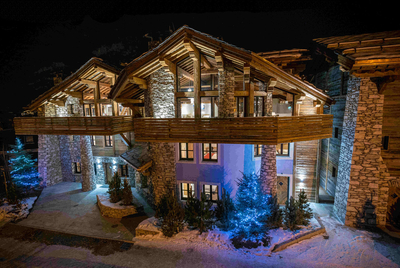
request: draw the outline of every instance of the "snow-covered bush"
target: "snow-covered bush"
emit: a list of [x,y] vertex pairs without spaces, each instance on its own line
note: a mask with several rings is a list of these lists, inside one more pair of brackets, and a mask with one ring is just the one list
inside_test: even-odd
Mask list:
[[225,191],[225,189],[222,189],[222,195],[221,199],[217,201],[217,205],[215,211],[215,215],[220,224],[221,229],[226,231],[232,229],[232,221],[235,214],[235,208],[234,203],[230,196],[229,192]]
[[214,211],[212,209],[212,202],[207,199],[204,191],[201,195],[201,199],[199,201],[197,198],[193,197],[191,191],[189,191],[189,196],[186,203],[185,208],[185,220],[188,225],[194,228],[198,228],[201,235],[205,231],[212,229],[214,215]]
[[268,218],[268,226],[271,228],[278,228],[283,226],[283,212],[278,203],[278,199],[277,196],[271,196],[268,201],[268,204],[271,212],[269,217]]

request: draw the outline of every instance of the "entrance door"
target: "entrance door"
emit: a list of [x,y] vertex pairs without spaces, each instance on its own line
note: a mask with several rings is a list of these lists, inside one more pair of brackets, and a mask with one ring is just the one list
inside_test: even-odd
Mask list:
[[282,176],[278,176],[277,179],[277,193],[278,203],[282,205],[284,205],[288,199],[289,197],[289,183],[290,177]]
[[112,179],[112,167],[110,163],[103,163],[103,166],[105,174],[104,173],[105,177],[105,181],[108,185],[109,183]]

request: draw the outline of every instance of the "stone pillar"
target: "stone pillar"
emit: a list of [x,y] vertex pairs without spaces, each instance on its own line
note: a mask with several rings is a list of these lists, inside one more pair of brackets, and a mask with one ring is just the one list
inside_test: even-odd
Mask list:
[[72,164],[70,150],[69,140],[69,136],[65,135],[59,135],[60,158],[61,158],[61,166],[63,181],[71,182],[75,182],[74,176],[72,172]]
[[[146,116],[151,116],[155,118],[175,118],[176,113],[175,112],[175,77],[162,69],[161,69],[149,76],[148,81],[148,87],[145,93],[145,104]],[[150,174],[149,178],[154,188],[154,202],[156,205],[164,193],[174,190],[176,185],[176,178],[175,147],[173,143],[150,143],[150,155],[153,161],[153,165],[150,169]]]
[[235,85],[234,74],[234,68],[226,64],[224,71],[218,71],[219,80],[218,78],[219,91],[219,99],[218,116],[222,118],[234,117],[234,113],[236,105],[234,94]]
[[355,78],[351,78],[349,84],[344,119],[341,149],[338,172],[337,186],[335,196],[334,210],[338,217],[348,226],[354,226],[356,222],[358,211],[361,211],[367,199],[372,197],[373,205],[376,206],[375,212],[377,216],[376,221],[377,225],[384,225],[386,222],[386,216],[388,193],[388,180],[383,177],[381,149],[383,114],[383,107],[384,95],[379,95],[376,85],[367,78],[363,79]]
[[47,172],[46,153],[46,148],[45,135],[38,135],[38,167],[39,177],[43,179],[42,180],[41,184],[46,185],[47,179]]
[[[263,188],[264,192],[273,196],[277,195],[277,179],[276,156],[276,145],[263,145],[262,148],[261,160],[260,177],[263,184]],[[265,116],[272,116],[272,90],[266,88],[267,95],[264,99],[264,112]]]
[[91,143],[90,136],[86,136],[82,135],[80,137],[81,159],[82,184],[82,191],[85,191],[83,192],[94,190],[96,187],[94,171],[93,164],[94,164]]
[[58,136],[56,135],[44,135],[45,149],[45,153],[46,173],[45,178],[46,176],[46,186],[55,185],[63,180],[61,167],[60,150]]

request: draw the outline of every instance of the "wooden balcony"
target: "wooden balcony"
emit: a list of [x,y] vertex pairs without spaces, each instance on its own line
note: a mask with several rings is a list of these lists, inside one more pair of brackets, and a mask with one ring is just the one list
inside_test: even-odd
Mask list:
[[139,142],[183,142],[200,143],[207,142],[237,144],[265,144],[274,145],[282,143],[315,140],[328,138],[332,138],[332,127],[333,115],[308,115],[306,116],[280,117],[226,118],[198,119],[191,118],[187,119],[176,118],[168,119],[140,118],[134,119],[134,124],[135,140]]
[[133,118],[130,116],[120,117],[122,116],[114,116],[110,117],[22,117],[14,118],[15,135],[113,135],[133,131]]
[[332,137],[332,125],[333,115],[308,115],[304,116],[284,117],[213,118],[209,119],[180,118],[162,119],[147,118],[117,117],[22,117],[14,119],[14,126],[16,135],[114,135],[133,131],[135,135],[135,141],[142,142],[182,142],[201,143],[206,142],[236,144],[268,144],[272,145],[282,143],[323,139]]

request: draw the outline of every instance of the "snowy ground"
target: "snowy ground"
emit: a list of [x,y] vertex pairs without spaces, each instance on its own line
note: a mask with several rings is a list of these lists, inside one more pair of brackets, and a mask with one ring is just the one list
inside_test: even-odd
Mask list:
[[[393,267],[400,267],[400,241],[393,241],[385,235],[370,232],[347,227],[340,224],[333,218],[327,216],[321,218],[329,235],[329,239],[324,239],[321,234],[315,237],[298,243],[278,253],[271,253],[270,251],[274,244],[286,240],[299,233],[306,232],[305,228],[294,234],[282,229],[271,230],[270,234],[273,239],[270,247],[260,247],[256,249],[235,249],[230,242],[229,237],[229,233],[216,230],[198,235],[198,231],[185,230],[172,238],[167,238],[162,235],[140,237],[134,238],[135,245],[172,251],[179,251],[184,252],[188,250],[200,252],[205,255],[211,255],[215,258],[233,259],[241,256],[248,261],[249,266],[259,266],[261,262],[270,265],[282,265],[292,267]],[[153,224],[151,221],[142,223],[149,227]],[[318,224],[316,221],[312,223],[314,227]]]
[[3,204],[0,208],[0,222],[5,223],[5,222],[14,221],[25,218],[29,215],[29,211],[32,207],[37,197],[30,197],[32,198],[25,199],[22,203],[21,209],[18,208],[14,205],[8,204],[8,202],[4,200]]

